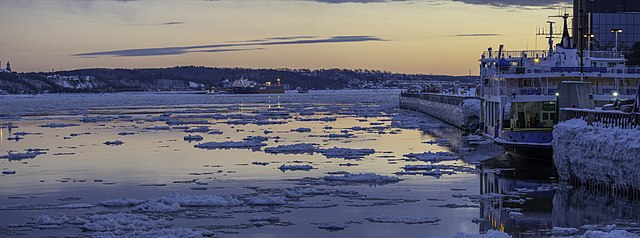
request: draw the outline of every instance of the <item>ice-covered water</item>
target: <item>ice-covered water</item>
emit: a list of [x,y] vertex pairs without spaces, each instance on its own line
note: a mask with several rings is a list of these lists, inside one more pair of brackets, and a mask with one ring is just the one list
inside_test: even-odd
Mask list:
[[[606,212],[600,202],[608,200],[597,195],[577,196],[578,192],[548,182],[505,178],[479,162],[493,157],[501,151],[477,137],[463,137],[461,131],[423,115],[397,109],[399,90],[372,91],[315,91],[308,94],[260,95],[201,95],[181,93],[143,93],[1,96],[0,161],[0,236],[32,237],[45,235],[58,236],[118,237],[122,236],[163,237],[411,237],[452,236],[460,232],[472,234],[492,230],[505,230],[512,234],[534,234],[545,236],[569,227],[580,228],[576,233],[582,233],[589,228],[607,230],[616,221],[616,228],[634,229],[635,213],[624,213],[622,209],[638,209],[633,202],[616,201],[617,212]],[[585,208],[597,210],[599,215],[594,218]],[[503,170],[501,174],[516,174],[511,170]]]

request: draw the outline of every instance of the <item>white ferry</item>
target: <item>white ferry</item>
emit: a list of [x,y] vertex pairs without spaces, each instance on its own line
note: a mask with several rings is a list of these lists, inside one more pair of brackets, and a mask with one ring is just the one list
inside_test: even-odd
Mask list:
[[568,14],[564,14],[564,29],[560,44],[554,45],[553,23],[549,33],[549,49],[542,51],[523,50],[513,51],[504,51],[502,44],[496,53],[490,48],[484,52],[480,61],[481,129],[484,135],[505,146],[508,151],[531,158],[548,159],[552,158],[551,144],[553,127],[558,121],[558,102],[561,97],[580,97],[576,91],[564,96],[558,92],[558,87],[562,81],[590,82],[588,99],[598,107],[611,102],[635,97],[640,76],[640,68],[626,66],[626,60],[622,52],[580,50],[575,47],[567,27]]

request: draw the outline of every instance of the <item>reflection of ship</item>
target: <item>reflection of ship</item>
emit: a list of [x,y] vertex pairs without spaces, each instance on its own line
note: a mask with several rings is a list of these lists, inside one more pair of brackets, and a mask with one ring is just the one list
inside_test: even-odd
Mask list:
[[284,87],[280,83],[279,78],[277,84],[271,84],[271,81],[264,84],[259,84],[253,81],[249,80],[245,78],[241,78],[234,81],[224,89],[228,92],[234,94],[274,94],[285,93]]

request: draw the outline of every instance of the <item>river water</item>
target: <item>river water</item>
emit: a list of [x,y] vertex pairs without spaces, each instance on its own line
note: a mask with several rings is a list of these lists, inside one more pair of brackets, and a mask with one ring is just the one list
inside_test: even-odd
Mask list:
[[[501,148],[422,114],[397,109],[399,90],[372,90],[368,91],[313,91],[308,94],[289,93],[281,95],[205,95],[182,93],[140,93],[0,96],[0,157],[0,223],[0,236],[15,237],[118,237],[123,236],[156,237],[164,235],[182,237],[416,237],[451,236],[460,232],[474,234],[500,229],[516,237],[541,237],[578,234],[590,229],[610,230],[614,228],[638,232],[639,206],[636,202],[556,184],[551,162],[521,160],[504,153]],[[563,234],[552,227],[581,228],[571,233]]]

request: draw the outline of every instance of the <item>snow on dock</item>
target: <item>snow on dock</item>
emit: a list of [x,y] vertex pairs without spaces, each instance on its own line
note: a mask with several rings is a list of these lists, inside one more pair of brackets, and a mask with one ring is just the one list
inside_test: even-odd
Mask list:
[[[634,123],[622,114],[610,115],[606,112],[600,111],[583,111],[563,110],[560,116],[574,113],[577,118],[567,120],[556,125],[553,133],[554,161],[558,172],[561,179],[574,183],[587,185],[600,190],[620,192],[630,188],[636,191],[640,190],[640,173],[637,169],[640,165],[640,131]],[[628,117],[638,117],[629,113]],[[631,195],[638,196],[638,191]]]

